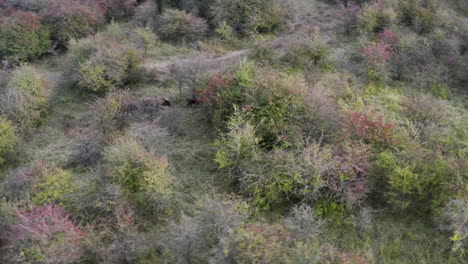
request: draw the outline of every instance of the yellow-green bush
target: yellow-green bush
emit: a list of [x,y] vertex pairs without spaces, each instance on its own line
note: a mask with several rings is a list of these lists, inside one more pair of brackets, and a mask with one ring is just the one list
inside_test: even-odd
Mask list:
[[124,137],[118,140],[112,145],[105,149],[103,155],[104,161],[108,170],[108,175],[117,183],[131,196],[143,202],[145,195],[156,198],[162,198],[171,192],[171,178],[169,164],[165,157],[156,157],[147,152],[138,142],[132,139]]
[[0,22],[0,35],[2,36],[0,39],[0,58],[16,62],[26,61],[36,58],[45,54],[51,46],[50,34],[46,27],[41,24],[41,17],[32,12],[27,12],[19,10],[16,10],[8,16],[2,16],[2,20]]
[[253,0],[249,1],[239,0],[215,0],[213,4],[210,7],[210,14],[214,23],[219,24],[225,21],[230,26],[237,31],[238,34],[242,36],[247,36],[264,33],[271,33],[277,31],[281,28],[285,15],[285,11],[280,1],[276,0]]
[[157,32],[160,37],[165,40],[176,41],[193,41],[201,38],[207,33],[208,27],[207,22],[203,19],[195,16],[184,11],[173,9],[167,9],[158,20]]
[[77,82],[79,87],[86,91],[99,94],[103,94],[114,89],[121,88],[138,83],[141,79],[140,68],[142,60],[140,52],[127,46],[121,44],[111,38],[106,38],[101,35],[92,38],[88,38],[83,40],[70,42],[70,50],[68,58],[68,74],[70,74],[72,80]]
[[0,112],[4,114],[16,124],[23,128],[40,125],[43,121],[43,119],[47,113],[47,106],[46,97],[49,88],[49,84],[47,80],[35,67],[28,65],[23,65],[14,71],[13,71],[5,89],[4,89],[0,99]]
[[215,125],[222,128],[233,114],[236,107],[245,110],[245,116],[256,128],[256,135],[260,140],[260,145],[265,148],[270,149],[276,146],[288,147],[294,144],[293,135],[298,133],[302,124],[295,122],[308,114],[301,96],[304,91],[304,86],[300,79],[293,76],[287,76],[275,71],[268,69],[258,69],[254,63],[250,62],[244,62],[232,75],[228,74],[223,76],[216,75],[211,77],[197,92],[200,97],[200,99],[207,108]]
[[0,116],[0,165],[2,165],[5,160],[1,157],[4,155],[8,153],[13,150],[13,148],[17,140],[14,127],[7,121],[3,119]]
[[67,195],[71,194],[74,190],[73,177],[70,172],[54,166],[45,164],[36,168],[35,175],[38,179],[37,183],[34,187],[34,194],[32,200],[35,204],[40,205],[44,205],[52,203],[58,204],[62,204],[65,199]]
[[365,4],[358,18],[359,27],[365,32],[374,33],[380,32],[384,30],[384,28],[389,27],[393,24],[397,17],[397,13],[393,9],[392,7],[385,6],[385,4],[379,3],[377,1]]

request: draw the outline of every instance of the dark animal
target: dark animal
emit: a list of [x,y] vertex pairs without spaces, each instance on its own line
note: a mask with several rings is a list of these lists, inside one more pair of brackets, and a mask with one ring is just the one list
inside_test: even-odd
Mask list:
[[156,97],[149,97],[141,99],[138,103],[138,109],[140,113],[151,114],[155,113],[155,112],[159,111],[160,108],[166,106],[171,106],[171,104],[170,100],[164,97],[158,96],[154,96]]
[[190,108],[194,106],[198,106],[202,103],[200,101],[194,98],[189,98],[185,101],[187,101],[187,107],[191,107]]

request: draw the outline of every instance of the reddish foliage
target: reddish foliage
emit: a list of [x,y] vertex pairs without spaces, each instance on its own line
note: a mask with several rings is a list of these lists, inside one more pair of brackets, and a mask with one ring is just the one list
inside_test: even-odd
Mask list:
[[363,48],[363,54],[371,63],[376,64],[383,64],[385,63],[395,55],[394,51],[391,45],[385,43],[381,41],[382,42],[372,43],[367,46],[368,47]]
[[347,115],[344,119],[345,121],[342,125],[342,130],[344,133],[344,139],[349,140],[352,136],[356,139],[361,140],[365,143],[370,144],[376,147],[387,147],[395,144],[396,142],[394,136],[395,132],[393,124],[387,123],[380,117],[373,116],[369,117],[363,114],[354,112]]
[[84,1],[55,1],[50,4],[44,14],[45,20],[48,23],[54,28],[55,34],[58,34],[62,38],[66,39],[83,37],[94,32],[94,31],[104,16],[104,10],[99,8],[98,5]]
[[27,29],[32,31],[36,30],[40,27],[41,23],[41,17],[36,14],[32,12],[19,10],[15,10],[10,13],[8,17],[2,17],[1,20],[2,24],[5,23],[3,26],[15,26]]
[[336,164],[329,172],[330,176],[329,181],[329,189],[343,198],[344,198],[346,202],[352,205],[359,205],[367,196],[370,191],[370,183],[367,178],[367,177],[373,170],[372,164],[370,160],[372,153],[371,149],[367,146],[359,144],[351,144],[348,142],[343,142],[335,147],[334,153]]
[[398,33],[388,29],[384,29],[384,31],[380,33],[379,34],[378,36],[381,41],[386,44],[391,45],[398,43],[399,39],[399,35]]
[[197,90],[196,93],[199,101],[203,104],[210,104],[213,99],[216,95],[219,90],[222,90],[227,88],[232,85],[233,85],[235,79],[231,76],[225,76],[215,75],[211,77],[204,89]]
[[29,211],[23,210],[16,210],[15,213],[20,222],[14,225],[13,224],[11,241],[18,243],[26,243],[29,241],[41,246],[41,252],[47,257],[61,262],[73,260],[78,260],[84,253],[81,249],[80,244],[85,235],[82,229],[73,223],[70,219],[70,215],[57,206],[53,205],[45,206],[32,206]]

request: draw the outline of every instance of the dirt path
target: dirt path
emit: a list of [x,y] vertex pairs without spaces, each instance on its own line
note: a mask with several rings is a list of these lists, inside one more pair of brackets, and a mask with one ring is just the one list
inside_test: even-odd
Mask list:
[[[294,16],[290,22],[290,29],[277,37],[264,43],[267,47],[276,48],[280,48],[283,42],[296,37],[315,27],[317,28],[330,39],[334,39],[334,32],[337,25],[332,22],[336,7],[317,0],[292,0],[291,5],[293,9]],[[222,65],[242,60],[252,52],[251,48],[234,51],[219,57],[214,57],[208,54],[200,54],[188,58],[176,59],[170,59],[162,61],[151,61],[143,65],[146,69],[156,70],[163,74],[170,75],[172,65],[180,65],[189,64],[198,61],[198,66],[202,67],[206,73],[215,70],[219,70]]]

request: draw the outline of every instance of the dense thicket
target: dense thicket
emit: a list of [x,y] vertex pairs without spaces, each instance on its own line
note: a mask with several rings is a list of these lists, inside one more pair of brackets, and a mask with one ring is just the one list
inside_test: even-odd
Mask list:
[[399,264],[426,263],[463,264],[467,259],[468,229],[466,185],[468,168],[466,102],[468,35],[466,11],[460,1],[414,0],[267,0],[72,0],[0,0],[0,55],[3,61],[0,73],[0,263],[282,263]]

